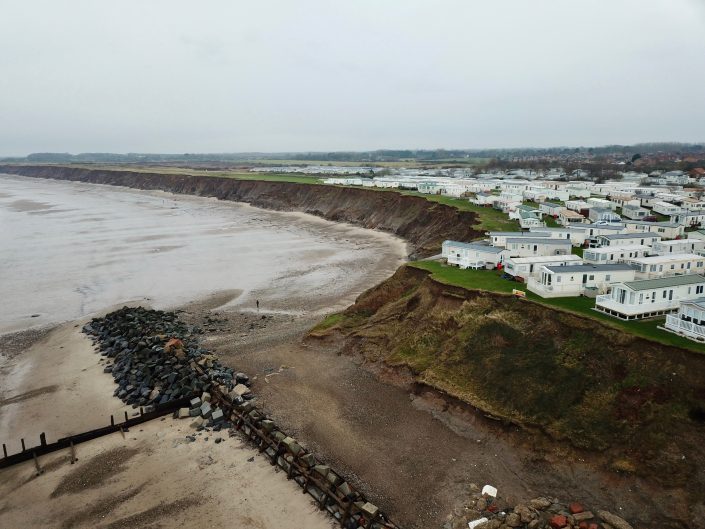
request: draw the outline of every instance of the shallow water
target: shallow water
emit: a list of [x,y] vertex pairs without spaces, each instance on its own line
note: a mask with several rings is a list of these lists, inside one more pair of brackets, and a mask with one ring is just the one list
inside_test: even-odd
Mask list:
[[401,241],[389,235],[325,221],[301,214],[270,212],[227,201],[80,183],[0,175],[0,333],[79,318],[120,303],[145,300],[156,307],[172,307],[222,290],[241,289],[245,293],[277,286],[282,296],[316,297],[326,294],[347,299],[393,271],[401,261],[405,249]]

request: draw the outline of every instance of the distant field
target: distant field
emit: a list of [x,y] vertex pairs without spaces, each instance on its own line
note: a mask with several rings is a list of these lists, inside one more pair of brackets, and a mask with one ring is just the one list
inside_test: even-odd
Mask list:
[[173,174],[229,178],[244,180],[274,181],[283,182],[311,184],[320,184],[320,176],[313,176],[282,173],[257,173],[242,171],[206,170],[184,168],[169,166],[120,165],[76,164],[49,164],[64,167],[70,167],[94,170],[129,171],[149,173]]
[[414,159],[394,161],[339,161],[323,160],[288,160],[266,159],[255,159],[239,161],[236,163],[266,165],[314,165],[355,167],[360,166],[367,167],[367,166],[396,168],[400,167],[411,168],[427,167],[437,165],[463,165],[480,167],[485,166],[490,162],[490,158],[476,158],[441,159],[439,160],[420,160]]
[[434,279],[442,283],[469,289],[505,293],[511,293],[513,289],[521,290],[527,293],[527,299],[545,305],[575,313],[597,320],[608,325],[656,342],[705,354],[705,346],[679,336],[656,328],[664,323],[665,318],[660,318],[636,321],[623,321],[594,310],[595,303],[594,299],[583,297],[553,298],[543,298],[526,290],[526,285],[522,283],[501,279],[500,272],[488,270],[464,270],[434,261],[419,261],[407,265],[431,272]]

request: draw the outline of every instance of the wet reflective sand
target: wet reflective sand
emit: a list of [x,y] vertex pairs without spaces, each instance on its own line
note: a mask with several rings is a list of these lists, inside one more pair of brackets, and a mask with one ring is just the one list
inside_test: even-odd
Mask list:
[[217,291],[242,291],[245,299],[251,291],[266,291],[270,300],[298,298],[312,310],[346,305],[359,293],[395,271],[406,251],[403,242],[387,234],[333,223],[302,214],[270,212],[231,202],[157,192],[147,192],[106,186],[0,175],[0,333],[79,318],[122,302],[146,300],[158,308],[175,306]]

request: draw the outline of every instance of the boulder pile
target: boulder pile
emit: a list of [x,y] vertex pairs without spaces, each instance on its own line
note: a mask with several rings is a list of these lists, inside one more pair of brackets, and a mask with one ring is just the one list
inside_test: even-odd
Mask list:
[[486,492],[489,487],[496,494],[496,489],[486,486],[481,493],[476,486],[468,504],[461,511],[451,514],[444,525],[444,529],[458,529],[462,528],[481,529],[633,529],[629,523],[620,517],[604,510],[592,510],[577,502],[568,504],[562,503],[557,499],[541,497],[510,507],[500,498]]
[[95,318],[83,327],[83,332],[92,337],[97,349],[108,361],[104,368],[105,373],[111,373],[118,386],[113,394],[134,408],[142,406],[147,412],[153,406],[186,397],[199,397],[214,386],[227,393],[237,388],[242,399],[250,398],[248,376],[220,364],[208,350],[201,348],[196,337],[200,330],[186,325],[180,321],[176,313],[142,308],[124,307],[101,318]]

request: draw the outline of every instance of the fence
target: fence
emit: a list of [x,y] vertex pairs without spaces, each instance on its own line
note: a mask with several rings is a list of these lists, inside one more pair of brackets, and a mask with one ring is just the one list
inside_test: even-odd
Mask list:
[[7,446],[3,442],[3,457],[0,461],[0,468],[8,467],[34,458],[37,471],[41,472],[38,459],[39,456],[59,450],[68,448],[72,449],[71,463],[75,462],[74,446],[81,443],[120,431],[124,431],[128,428],[171,413],[183,406],[187,406],[191,397],[185,397],[155,407],[153,411],[145,412],[140,407],[140,416],[128,418],[128,414],[125,410],[124,422],[116,423],[113,415],[110,419],[111,425],[60,439],[56,442],[47,444],[45,433],[40,434],[40,444],[26,449],[25,438],[20,439],[22,451],[11,455],[7,454]]

